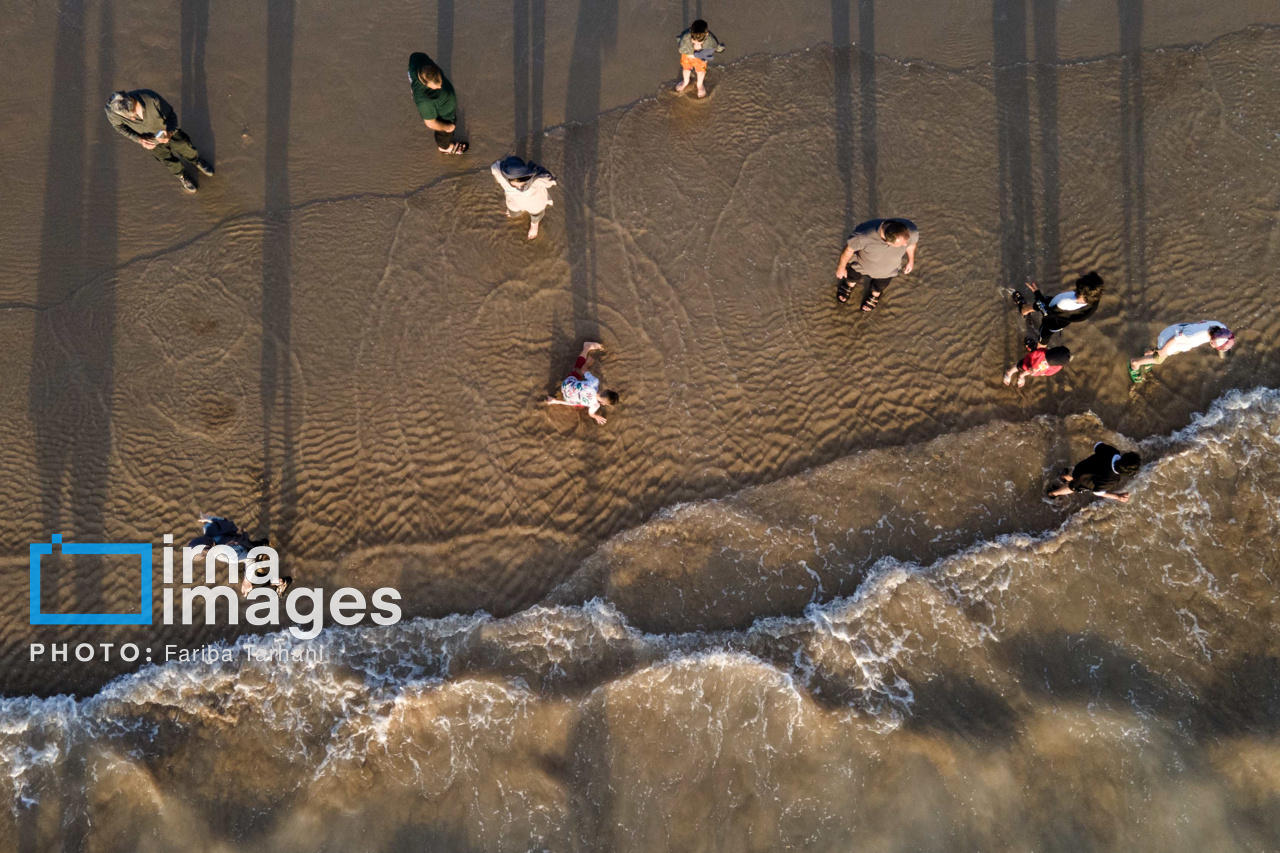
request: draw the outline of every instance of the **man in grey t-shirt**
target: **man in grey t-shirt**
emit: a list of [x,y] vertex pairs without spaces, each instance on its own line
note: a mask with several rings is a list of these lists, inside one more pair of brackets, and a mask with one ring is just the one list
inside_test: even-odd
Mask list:
[[[839,283],[837,295],[840,302],[847,302],[851,289],[847,279],[849,266],[870,282],[870,290],[860,306],[864,312],[874,310],[883,291],[891,279],[900,273],[907,274],[913,270],[919,232],[915,224],[906,219],[878,219],[865,222],[856,227],[840,257],[836,273]],[[902,267],[903,255],[907,258],[906,266]]]

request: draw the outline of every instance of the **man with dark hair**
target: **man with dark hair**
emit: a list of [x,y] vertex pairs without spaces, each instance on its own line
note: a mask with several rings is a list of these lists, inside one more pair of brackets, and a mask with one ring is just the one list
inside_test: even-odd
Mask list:
[[[891,279],[900,273],[908,274],[913,270],[919,229],[911,221],[903,219],[878,219],[862,223],[855,229],[839,259],[836,275],[839,282],[837,296],[840,302],[847,302],[851,292],[847,267],[852,266],[863,278],[869,280],[869,290],[861,305],[863,311],[873,311],[878,304],[878,299]],[[907,261],[904,268],[901,261],[905,254]]]
[[1092,455],[1078,463],[1070,472],[1063,470],[1062,475],[1063,485],[1047,493],[1052,497],[1066,496],[1074,492],[1090,491],[1096,496],[1121,502],[1129,502],[1130,493],[1112,491],[1123,479],[1132,476],[1138,472],[1141,462],[1140,456],[1134,452],[1123,453],[1113,446],[1099,441],[1094,447]]
[[454,140],[453,135],[456,125],[457,98],[453,85],[426,53],[416,52],[409,57],[408,73],[413,98],[424,124],[434,131],[435,140],[440,151],[449,154],[462,154],[469,148],[468,143]]
[[178,178],[184,190],[194,194],[198,187],[184,172],[182,159],[187,160],[205,176],[214,176],[214,168],[202,159],[187,135],[180,129],[173,108],[160,96],[151,90],[115,91],[103,110],[117,132],[147,149]]
[[544,402],[548,405],[560,405],[587,408],[590,416],[598,423],[602,425],[606,424],[606,418],[597,412],[601,405],[616,405],[620,398],[616,391],[600,390],[600,380],[586,370],[591,364],[593,353],[603,352],[603,346],[595,342],[585,343],[570,375],[562,382],[560,390],[563,400],[549,395]]

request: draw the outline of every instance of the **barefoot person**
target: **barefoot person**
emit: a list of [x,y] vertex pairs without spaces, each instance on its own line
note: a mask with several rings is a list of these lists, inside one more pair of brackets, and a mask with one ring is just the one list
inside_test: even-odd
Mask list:
[[1070,472],[1064,470],[1062,474],[1063,485],[1047,493],[1052,497],[1066,496],[1074,492],[1090,491],[1096,496],[1121,502],[1129,502],[1130,493],[1113,491],[1123,479],[1135,475],[1140,468],[1141,460],[1138,454],[1133,452],[1124,453],[1109,444],[1098,442],[1094,447],[1092,455],[1078,463]]
[[1217,351],[1220,358],[1224,358],[1235,343],[1235,335],[1224,325],[1216,321],[1204,321],[1196,323],[1175,324],[1164,329],[1158,337],[1156,348],[1147,350],[1143,357],[1131,359],[1129,369],[1129,375],[1134,384],[1144,381],[1143,369],[1150,373],[1151,366],[1160,364],[1170,356],[1187,352],[1207,344]]
[[607,418],[597,413],[601,405],[617,405],[620,396],[614,391],[600,390],[600,380],[586,370],[591,366],[593,353],[604,351],[602,345],[594,342],[585,343],[570,375],[563,380],[560,390],[563,400],[549,395],[545,401],[547,405],[561,405],[587,408],[589,415],[599,424],[604,425]]
[[709,29],[706,21],[700,19],[695,21],[677,38],[682,71],[682,82],[676,86],[676,92],[681,93],[689,86],[691,74],[696,74],[696,89],[698,98],[707,97],[704,82],[708,63],[715,53],[721,52],[726,48]]
[[538,236],[540,222],[543,218],[547,207],[553,203],[549,196],[549,189],[556,185],[556,178],[549,171],[535,163],[525,161],[517,156],[510,156],[491,164],[491,174],[504,192],[508,218],[527,212],[531,218],[527,239],[532,240]]
[[[1097,272],[1090,272],[1077,279],[1074,289],[1057,294],[1046,303],[1035,282],[1027,282],[1027,288],[1032,292],[1032,303],[1028,303],[1017,290],[1012,292],[1012,300],[1024,319],[1037,310],[1042,316],[1038,338],[1039,345],[1047,345],[1052,335],[1063,330],[1071,324],[1090,318],[1097,310],[1104,287],[1104,281]],[[1027,349],[1035,348],[1037,338],[1027,338]]]
[[1070,350],[1064,346],[1049,348],[1042,346],[1037,347],[1016,364],[1008,369],[1003,376],[1003,384],[1009,386],[1014,375],[1018,375],[1017,387],[1023,388],[1028,376],[1050,376],[1059,372],[1072,358]]
[[[861,305],[861,310],[870,312],[877,307],[879,298],[890,281],[900,273],[909,274],[913,271],[919,231],[913,222],[903,219],[878,219],[862,223],[855,229],[839,259],[836,276],[839,281],[837,297],[840,302],[848,302],[852,287],[847,279],[849,266],[870,282],[869,292]],[[907,263],[901,266],[904,255]]]
[[175,111],[161,96],[150,90],[114,91],[104,109],[108,119],[117,132],[146,149],[178,179],[183,189],[194,194],[198,188],[194,181],[185,174],[183,164],[184,158],[205,176],[214,176],[214,168],[203,160],[187,135],[179,128]]
[[469,148],[468,143],[454,140],[456,124],[457,97],[451,82],[444,76],[441,70],[426,53],[416,52],[409,57],[408,73],[413,98],[424,124],[434,132],[436,144],[442,153],[453,154],[462,154]]

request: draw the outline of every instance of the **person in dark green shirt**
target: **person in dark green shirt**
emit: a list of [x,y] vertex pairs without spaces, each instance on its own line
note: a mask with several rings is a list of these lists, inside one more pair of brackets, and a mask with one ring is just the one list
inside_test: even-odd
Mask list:
[[115,91],[104,109],[109,121],[117,132],[147,149],[177,177],[186,191],[193,193],[197,191],[197,185],[184,173],[182,159],[187,160],[205,176],[214,175],[213,167],[203,160],[187,135],[180,129],[173,109],[161,96],[151,90]]
[[427,54],[415,51],[409,58],[408,74],[413,98],[424,124],[435,132],[435,139],[441,152],[451,154],[462,154],[468,149],[468,143],[454,140],[453,136],[456,125],[457,99],[453,86]]

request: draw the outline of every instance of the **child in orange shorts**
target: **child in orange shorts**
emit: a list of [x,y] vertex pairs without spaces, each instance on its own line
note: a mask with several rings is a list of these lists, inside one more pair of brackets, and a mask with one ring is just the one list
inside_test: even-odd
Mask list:
[[700,19],[693,22],[690,27],[681,34],[678,40],[683,80],[676,88],[676,92],[683,92],[689,85],[692,72],[696,72],[697,94],[700,99],[706,96],[704,81],[708,62],[715,53],[723,51],[725,47],[709,29],[707,23]]

